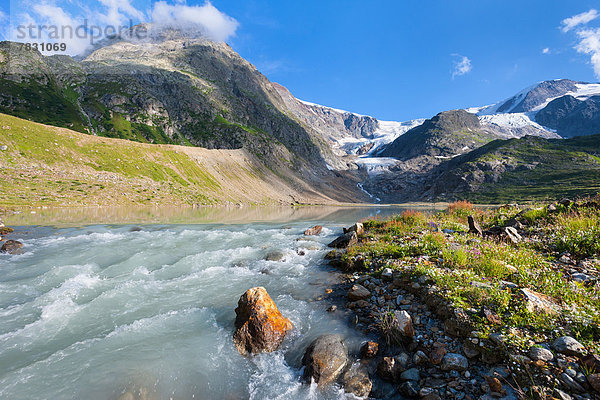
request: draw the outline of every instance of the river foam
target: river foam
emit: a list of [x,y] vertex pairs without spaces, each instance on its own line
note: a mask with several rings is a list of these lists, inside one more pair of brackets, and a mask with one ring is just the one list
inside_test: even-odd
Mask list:
[[[71,228],[28,228],[16,233],[25,244],[26,253],[17,256],[1,255],[0,286],[0,399],[115,399],[127,390],[147,392],[149,398],[198,399],[337,399],[344,398],[343,390],[335,385],[324,391],[301,382],[301,358],[306,346],[320,334],[337,333],[344,335],[351,350],[355,352],[363,339],[350,328],[341,314],[325,312],[328,304],[315,300],[336,283],[336,275],[322,260],[327,249],[326,244],[341,232],[341,227],[329,224],[319,237],[303,237],[302,232],[313,223],[295,222],[287,226],[271,224],[233,225],[146,225],[141,227],[100,225]],[[249,358],[240,357],[232,342],[234,311],[241,293],[253,286],[265,286],[283,314],[296,326],[278,351]],[[266,255],[272,251],[283,252],[282,260],[266,261]]]

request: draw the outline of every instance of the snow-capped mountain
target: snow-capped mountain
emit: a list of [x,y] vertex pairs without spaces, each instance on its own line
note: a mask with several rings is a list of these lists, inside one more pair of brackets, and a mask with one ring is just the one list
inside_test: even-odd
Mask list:
[[471,108],[466,110],[478,115],[482,123],[494,126],[506,132],[507,136],[520,137],[525,134],[546,137],[572,137],[600,133],[600,116],[596,106],[600,101],[600,83],[593,83],[577,82],[565,79],[559,79],[539,83],[523,90],[510,98],[489,106]]

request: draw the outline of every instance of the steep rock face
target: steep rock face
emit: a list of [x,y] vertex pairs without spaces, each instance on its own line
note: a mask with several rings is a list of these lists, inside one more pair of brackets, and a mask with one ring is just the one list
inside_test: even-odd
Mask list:
[[566,95],[553,100],[545,107],[536,114],[536,121],[541,124],[557,131],[563,137],[570,137],[586,135],[592,135],[600,133],[600,96],[592,96],[585,100],[580,100],[570,95]]
[[378,126],[378,122],[375,118],[368,116],[363,116],[341,110],[337,110],[322,106],[301,101],[297,99],[284,87],[275,83],[273,85],[281,97],[287,107],[293,114],[296,117],[312,128],[320,132],[326,137],[337,139],[350,136],[356,138],[370,138]]
[[393,157],[403,161],[421,156],[444,157],[451,157],[478,147],[498,137],[495,133],[482,127],[480,122],[476,115],[463,110],[453,110],[440,113],[404,134],[385,147],[378,155],[384,157]]
[[[116,42],[96,50],[81,62],[66,56],[44,57],[34,51],[27,51],[18,45],[5,42],[0,46],[0,55],[10,61],[2,66],[0,81],[7,88],[0,97],[0,111],[42,122],[106,136],[155,143],[192,144],[208,148],[231,149],[245,148],[271,164],[281,162],[301,165],[308,162],[313,170],[325,169],[323,155],[333,158],[331,151],[318,134],[292,118],[283,101],[271,83],[251,65],[225,44],[196,39],[190,40],[180,38],[154,43]],[[41,101],[32,101],[36,94],[42,92]]]

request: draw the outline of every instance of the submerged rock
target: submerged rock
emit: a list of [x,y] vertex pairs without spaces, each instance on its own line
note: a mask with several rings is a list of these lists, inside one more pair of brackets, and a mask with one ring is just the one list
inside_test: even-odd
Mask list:
[[333,382],[339,377],[346,366],[348,362],[348,354],[347,349],[340,335],[334,334],[320,336],[312,342],[306,350],[301,363],[305,366],[304,375],[304,379],[308,381],[312,379],[320,385],[325,385]]
[[270,261],[280,261],[284,259],[285,258],[285,254],[282,251],[278,250],[272,250],[266,255],[265,260]]
[[20,242],[13,240],[7,240],[2,246],[0,250],[1,253],[15,254],[19,254],[22,252],[23,244]]
[[235,309],[236,315],[235,325],[236,329],[233,339],[238,350],[242,355],[246,355],[254,353],[269,352],[276,350],[283,340],[287,332],[293,328],[291,321],[283,317],[264,287],[255,287],[247,291],[240,297],[237,308]]
[[317,225],[304,231],[304,235],[307,236],[317,235],[320,234],[323,228],[321,225]]
[[353,231],[345,234],[335,239],[335,240],[328,244],[328,247],[337,248],[346,248],[351,246],[357,243],[358,242],[357,233]]

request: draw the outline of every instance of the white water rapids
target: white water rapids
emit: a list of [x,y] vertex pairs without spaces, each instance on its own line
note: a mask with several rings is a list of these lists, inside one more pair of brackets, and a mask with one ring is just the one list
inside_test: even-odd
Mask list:
[[[136,230],[130,225],[96,225],[65,228],[43,227],[18,227],[11,238],[23,241],[25,253],[20,255],[0,255],[0,398],[13,400],[26,399],[116,399],[127,391],[146,393],[148,399],[326,399],[346,398],[341,388],[334,386],[324,391],[301,382],[301,360],[304,350],[313,339],[324,333],[338,333],[344,336],[351,353],[356,353],[364,338],[350,327],[342,311],[327,313],[328,302],[316,300],[339,280],[339,275],[323,261],[327,243],[342,232],[340,221],[312,221],[289,223],[140,225]],[[278,351],[249,358],[242,357],[234,347],[232,339],[237,301],[243,292],[253,286],[264,286],[282,312],[296,326]],[[325,226],[324,233],[314,237],[302,237],[303,230],[319,222]],[[267,262],[264,257],[272,250],[283,251],[284,260]]]

